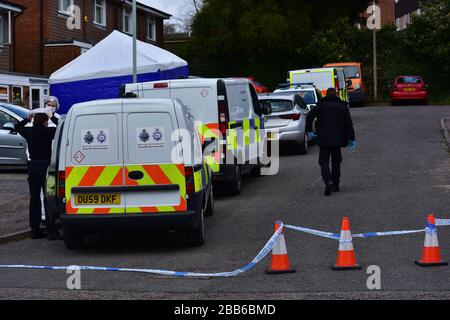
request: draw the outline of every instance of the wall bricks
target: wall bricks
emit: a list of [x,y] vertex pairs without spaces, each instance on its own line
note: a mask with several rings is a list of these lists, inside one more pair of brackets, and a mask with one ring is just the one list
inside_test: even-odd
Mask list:
[[[80,7],[82,19],[81,30],[68,30],[67,25],[68,16],[58,12],[58,0],[14,0],[15,3],[20,4],[26,7],[24,14],[16,19],[16,43],[14,72],[49,76],[55,71],[80,55],[81,51],[79,47],[73,46],[45,46],[46,44],[67,43],[78,41],[94,45],[110,34],[114,30],[123,31],[123,6],[119,1],[107,0],[106,9],[106,27],[94,24],[94,0],[74,0],[74,4]],[[147,13],[138,9],[138,40],[150,42],[147,38]],[[163,46],[163,19],[156,16],[157,34],[156,45]]]

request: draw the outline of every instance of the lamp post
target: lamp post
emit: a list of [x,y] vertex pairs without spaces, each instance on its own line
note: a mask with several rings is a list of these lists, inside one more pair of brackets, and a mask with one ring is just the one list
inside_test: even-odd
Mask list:
[[[378,83],[377,64],[377,37],[376,33],[377,29],[375,26],[373,29],[373,79],[374,99],[378,101]],[[377,17],[376,14],[377,13],[375,0],[373,2],[373,12],[375,21],[382,17]]]
[[133,83],[137,83],[137,5],[136,0],[133,0],[132,5],[132,19],[133,39]]

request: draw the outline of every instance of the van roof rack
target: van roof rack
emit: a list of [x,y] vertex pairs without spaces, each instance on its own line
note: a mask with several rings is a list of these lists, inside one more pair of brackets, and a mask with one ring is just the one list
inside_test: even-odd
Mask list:
[[313,86],[314,88],[314,83],[310,82],[311,83],[288,83],[278,84],[277,88],[282,89],[282,88],[297,87]]

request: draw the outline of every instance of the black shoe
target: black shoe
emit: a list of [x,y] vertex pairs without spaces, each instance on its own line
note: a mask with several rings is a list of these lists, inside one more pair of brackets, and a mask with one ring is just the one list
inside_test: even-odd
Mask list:
[[31,239],[35,240],[38,239],[42,239],[46,237],[46,235],[44,231],[42,229],[38,228],[36,229],[32,229],[31,232]]
[[333,185],[332,190],[332,192],[336,193],[340,192],[340,190],[339,185]]
[[325,191],[325,196],[330,196],[332,193],[332,189],[333,185],[332,183],[328,183],[326,186]]
[[52,231],[47,233],[47,240],[50,241],[63,240],[63,236],[57,231]]

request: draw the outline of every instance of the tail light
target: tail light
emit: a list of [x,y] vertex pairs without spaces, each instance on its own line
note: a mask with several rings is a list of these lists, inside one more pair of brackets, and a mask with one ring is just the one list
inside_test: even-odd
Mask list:
[[58,197],[62,199],[65,198],[65,171],[59,171],[58,174]]
[[159,89],[168,88],[168,83],[156,83],[153,85],[154,89]]
[[194,172],[192,167],[185,167],[185,177],[186,189],[186,193],[189,195],[191,195],[195,193],[195,187]]
[[339,91],[339,82],[337,77],[335,77],[334,82],[335,88],[338,93]]
[[219,129],[223,137],[226,137],[228,126],[229,119],[228,117],[227,106],[225,100],[222,100],[218,102],[219,120]]
[[287,115],[280,115],[279,117],[282,119],[292,120],[296,121],[300,119],[301,118],[301,114],[289,114]]

